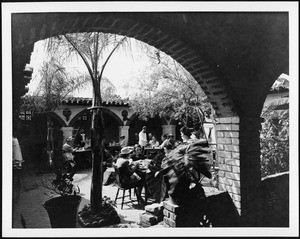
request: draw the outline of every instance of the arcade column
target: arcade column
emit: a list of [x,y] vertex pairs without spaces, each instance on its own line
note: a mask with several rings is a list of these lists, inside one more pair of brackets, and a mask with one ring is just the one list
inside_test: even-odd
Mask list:
[[173,134],[175,138],[176,141],[176,125],[162,125],[162,132],[163,136],[165,134]]
[[129,127],[131,126],[119,126],[119,136],[124,135],[126,140],[126,144],[128,145],[129,135]]
[[64,143],[67,138],[72,136],[73,132],[73,127],[62,127],[61,129],[63,133],[63,141]]

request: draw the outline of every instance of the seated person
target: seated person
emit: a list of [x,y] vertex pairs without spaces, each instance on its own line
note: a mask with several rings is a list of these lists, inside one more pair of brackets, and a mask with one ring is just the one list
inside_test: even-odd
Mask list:
[[164,158],[168,157],[171,153],[173,149],[173,145],[171,143],[167,142],[164,146],[164,152],[162,153],[157,154],[151,161],[149,167],[150,170],[154,172],[156,172],[160,170],[161,169],[161,165]]
[[156,200],[157,203],[159,203],[168,195],[161,195],[161,193],[157,193],[157,185],[162,185],[167,183],[166,179],[161,171],[161,164],[164,159],[170,156],[171,152],[172,152],[173,146],[171,143],[167,142],[164,147],[164,152],[158,154],[153,158],[148,166],[148,168],[146,174],[146,182],[148,190],[152,198]]
[[131,162],[130,156],[133,151],[130,147],[126,147],[121,149],[120,156],[117,160],[115,164],[115,166],[118,170],[120,175],[120,180],[123,186],[129,185],[137,187],[137,197],[141,202],[145,202],[144,201],[141,196],[142,189],[144,185],[144,180],[141,176],[137,174],[137,169],[138,165],[132,165]]
[[176,141],[175,142],[174,135],[173,134],[169,134],[168,137],[168,142],[172,145],[172,149],[174,149]]
[[84,148],[87,149],[91,149],[91,139],[88,137],[86,137],[85,140],[85,144]]
[[107,185],[110,177],[112,175],[112,171],[108,169],[108,170],[106,169],[112,167],[114,158],[110,152],[109,149],[109,144],[106,139],[104,139],[102,140],[103,152],[103,185]]
[[135,161],[147,158],[142,154],[142,147],[138,144],[136,144],[134,148],[134,152],[130,155],[132,156],[130,156],[133,161]]
[[68,171],[69,172],[70,172],[72,176],[74,175],[76,170],[75,169],[76,164],[74,160],[74,156],[73,154],[75,150],[73,147],[73,139],[72,137],[68,137],[66,140],[66,141],[62,148],[62,157],[64,166],[66,166]]
[[162,138],[162,142],[160,146],[159,146],[162,150],[164,146],[167,142],[169,142],[168,136],[169,135],[166,134],[162,135],[161,140]]
[[107,167],[112,167],[113,157],[110,152],[109,149],[109,142],[108,144],[107,139],[103,139],[102,141],[103,151],[103,164],[104,168],[103,171],[105,171]]
[[173,149],[173,146],[170,142],[168,143],[164,146],[164,156],[167,157],[170,155]]
[[159,147],[159,142],[157,140],[155,135],[153,135],[151,140],[149,142],[151,148]]
[[181,144],[190,144],[194,142],[191,138],[190,135],[191,137],[191,131],[188,127],[184,126],[181,128],[180,129],[181,136],[183,143]]
[[78,135],[78,133],[77,133],[74,139],[74,146],[77,148],[83,148],[85,145],[85,134],[83,129],[81,129]]

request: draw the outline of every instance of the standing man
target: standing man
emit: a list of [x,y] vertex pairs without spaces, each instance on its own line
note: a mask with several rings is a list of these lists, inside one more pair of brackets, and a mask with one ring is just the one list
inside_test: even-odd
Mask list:
[[144,125],[141,132],[140,130],[139,137],[139,144],[142,148],[143,150],[145,146],[147,146],[148,143],[147,138],[147,133],[146,135],[147,127],[145,126]]

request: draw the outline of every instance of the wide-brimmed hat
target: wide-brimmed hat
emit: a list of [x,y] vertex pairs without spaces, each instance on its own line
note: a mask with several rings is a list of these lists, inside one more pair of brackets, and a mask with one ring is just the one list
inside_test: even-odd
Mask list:
[[126,155],[132,153],[133,151],[131,147],[125,147],[121,149],[120,155]]

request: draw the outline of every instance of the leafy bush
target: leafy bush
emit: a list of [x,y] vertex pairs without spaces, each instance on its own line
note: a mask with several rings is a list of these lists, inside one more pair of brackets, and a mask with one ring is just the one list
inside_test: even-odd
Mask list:
[[43,187],[48,189],[52,192],[50,196],[46,194],[46,195],[50,197],[55,195],[56,194],[63,196],[70,195],[75,195],[80,193],[80,188],[77,186],[73,185],[72,180],[73,182],[73,178],[72,174],[66,172],[62,169],[58,169],[55,173],[56,174],[56,178],[52,180],[42,180],[42,183]]
[[200,185],[201,174],[211,179],[211,150],[207,146],[207,141],[200,141],[187,145],[183,145],[179,146],[167,157],[163,161],[161,166],[162,168],[162,173],[167,176],[168,182],[170,186],[168,190],[168,194],[172,199],[175,202],[179,205],[188,202],[194,192],[193,187],[198,185],[201,191],[202,189]]
[[265,111],[263,117],[265,118],[265,122],[262,125],[262,129],[260,133],[261,155],[261,176],[264,177],[273,174],[290,170],[289,169],[289,110],[279,111],[270,109]]
[[89,204],[84,206],[82,210],[82,211],[79,212],[79,221],[83,227],[101,227],[110,225],[120,223],[120,218],[116,210],[116,206],[115,202],[105,195],[102,199],[102,206],[100,211],[96,213],[93,213],[91,209],[91,205]]

